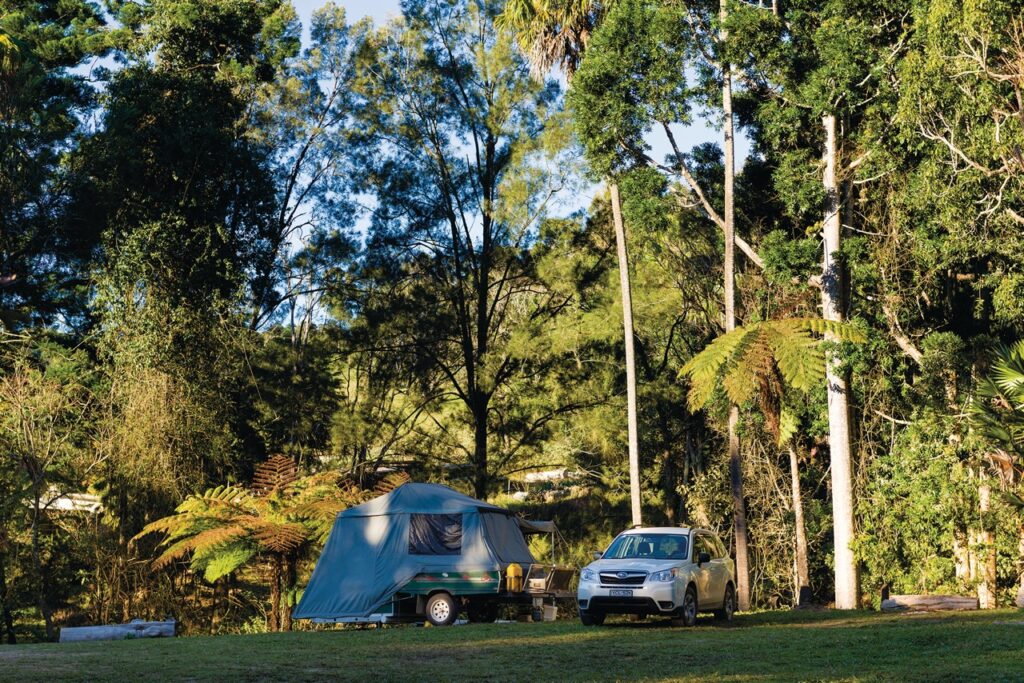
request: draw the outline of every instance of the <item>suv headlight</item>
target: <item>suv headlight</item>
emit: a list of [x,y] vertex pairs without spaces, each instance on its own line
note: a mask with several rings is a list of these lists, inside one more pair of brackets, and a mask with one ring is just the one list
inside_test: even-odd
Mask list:
[[593,569],[585,568],[581,570],[580,577],[581,581],[588,582],[596,580],[596,573]]
[[669,582],[674,581],[678,574],[677,568],[672,568],[666,570],[655,572],[649,575],[649,580],[652,582]]

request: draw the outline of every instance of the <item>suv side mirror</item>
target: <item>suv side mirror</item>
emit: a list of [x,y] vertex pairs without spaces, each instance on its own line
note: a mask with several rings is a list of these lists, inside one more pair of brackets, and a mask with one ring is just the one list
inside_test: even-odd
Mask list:
[[711,558],[710,554],[706,552],[702,552],[698,554],[697,563],[699,565],[710,562]]
[[601,551],[595,551],[597,550],[593,551],[593,556],[595,560],[600,560],[603,556],[603,552]]

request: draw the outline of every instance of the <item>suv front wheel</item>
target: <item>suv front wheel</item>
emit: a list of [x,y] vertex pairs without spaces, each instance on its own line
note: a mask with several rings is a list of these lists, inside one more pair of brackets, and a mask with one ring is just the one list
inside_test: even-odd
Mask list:
[[726,588],[723,600],[723,608],[714,612],[716,619],[726,621],[732,621],[735,610],[736,600],[735,591],[732,585],[728,584]]
[[579,613],[581,623],[585,626],[599,626],[603,624],[605,620],[605,614],[600,612],[585,611],[581,610]]
[[682,604],[677,614],[672,620],[673,626],[681,626],[690,627],[695,625],[697,614],[697,596],[695,588],[692,585],[687,587]]

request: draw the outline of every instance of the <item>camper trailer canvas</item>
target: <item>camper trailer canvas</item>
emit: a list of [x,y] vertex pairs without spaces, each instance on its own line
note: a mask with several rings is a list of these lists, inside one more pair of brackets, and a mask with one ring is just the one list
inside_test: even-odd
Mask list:
[[571,598],[572,568],[538,563],[530,551],[523,533],[552,532],[553,524],[523,521],[511,512],[437,484],[407,483],[391,492],[339,514],[294,616],[322,622],[375,622],[427,620],[436,625],[449,625],[464,611],[471,621],[494,621],[501,603],[518,603],[539,609],[547,601]]

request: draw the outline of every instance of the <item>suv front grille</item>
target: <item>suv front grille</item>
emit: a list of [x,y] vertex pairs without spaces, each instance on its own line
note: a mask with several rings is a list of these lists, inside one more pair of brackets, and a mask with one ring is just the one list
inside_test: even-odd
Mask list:
[[601,572],[599,575],[601,584],[606,585],[643,585],[649,573],[641,571],[613,571],[611,572]]

